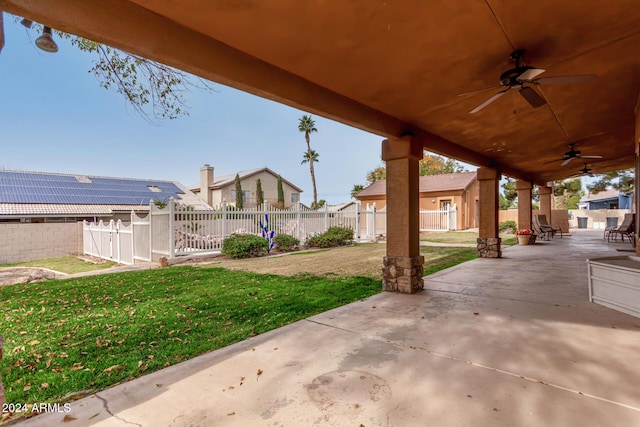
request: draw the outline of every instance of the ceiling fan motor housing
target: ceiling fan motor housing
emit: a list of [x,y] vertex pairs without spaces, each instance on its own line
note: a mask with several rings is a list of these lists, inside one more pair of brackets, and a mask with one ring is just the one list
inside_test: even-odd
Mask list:
[[508,70],[500,75],[500,84],[503,86],[509,86],[507,87],[515,86],[519,86],[523,83],[517,79],[526,71],[535,68],[530,66],[522,66],[512,69]]

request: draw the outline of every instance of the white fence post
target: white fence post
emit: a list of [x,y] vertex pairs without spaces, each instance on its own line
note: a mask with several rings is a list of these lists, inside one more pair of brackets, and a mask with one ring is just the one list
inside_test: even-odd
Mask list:
[[131,228],[131,248],[132,260],[132,264],[135,264],[135,259],[136,255],[135,250],[135,235],[134,216],[134,212],[132,209],[131,214],[130,220]]
[[301,234],[300,230],[301,226],[301,212],[300,214],[301,203],[297,201],[296,206],[296,212],[295,210],[296,216],[296,238],[301,241]]
[[155,207],[155,204],[153,200],[150,200],[149,203],[149,215],[148,213],[149,219],[149,256],[150,260],[153,260],[153,229],[154,231],[153,222],[153,211]]
[[377,236],[376,219],[377,213],[376,204],[374,201],[373,205],[372,214],[372,223],[373,237],[373,241],[376,242],[377,242]]
[[227,236],[227,226],[226,228],[227,222],[227,204],[226,200],[223,200],[221,205],[222,211],[222,224],[221,229],[222,227],[221,236],[222,240],[224,240]]
[[361,235],[360,229],[361,225],[361,220],[360,216],[361,212],[361,202],[359,201],[357,202],[356,203],[356,226],[355,224],[356,232],[356,238],[359,242]]
[[175,258],[175,232],[174,228],[175,212],[175,200],[172,198],[170,198],[169,205],[169,222],[168,220],[169,228],[169,248],[170,258]]
[[328,205],[329,204],[325,203],[324,221],[324,229],[325,231],[328,230]]

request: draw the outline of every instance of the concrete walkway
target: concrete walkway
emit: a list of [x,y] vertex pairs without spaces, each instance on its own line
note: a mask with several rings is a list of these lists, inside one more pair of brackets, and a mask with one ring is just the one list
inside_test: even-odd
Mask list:
[[502,259],[478,259],[427,277],[426,290],[416,295],[385,293],[325,313],[104,391],[73,403],[69,413],[48,413],[20,422],[20,427],[47,426],[421,426],[640,426],[640,319],[589,303],[585,259],[624,253],[614,249],[630,249],[630,244],[607,244],[600,231],[572,230],[572,237],[505,249]]

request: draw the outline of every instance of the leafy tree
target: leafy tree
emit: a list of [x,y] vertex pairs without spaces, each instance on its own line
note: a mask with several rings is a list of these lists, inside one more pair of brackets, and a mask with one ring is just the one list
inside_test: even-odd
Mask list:
[[501,206],[505,205],[507,210],[514,205],[514,202],[517,197],[516,182],[514,179],[507,177],[502,184],[504,202],[501,202]]
[[264,201],[264,194],[262,188],[261,181],[259,178],[256,183],[256,193],[257,203],[260,208],[263,205]]
[[243,192],[239,175],[238,173],[235,178],[235,206],[237,210],[243,209]]
[[606,190],[610,188],[617,190],[625,194],[631,194],[634,190],[634,179],[635,177],[633,169],[627,169],[625,170],[608,172],[594,175],[597,179],[591,184],[587,185],[587,189],[592,193],[598,193]]
[[[309,164],[311,177],[312,181],[313,191],[313,199],[312,208],[317,205],[317,194],[315,172],[314,168],[314,164],[317,160],[317,153],[312,150],[310,146],[310,133],[317,132],[314,121],[311,116],[303,115],[303,117],[299,119],[299,123],[298,127],[299,131],[304,133],[307,146],[307,161]],[[316,156],[316,158],[314,161],[314,152]],[[304,159],[302,163],[305,163]]]
[[278,195],[277,202],[279,207],[282,208],[284,207],[284,192],[282,179],[280,175],[278,175],[277,184],[277,191]]
[[326,204],[326,200],[324,199],[320,199],[316,205],[315,209],[319,209],[324,207]]
[[355,184],[352,189],[350,195],[351,193],[351,198],[355,198],[355,196],[356,194],[364,189],[364,185],[360,184]]
[[378,166],[378,167],[367,173],[367,175],[366,179],[368,184],[372,184],[377,181],[386,180],[386,167],[384,166]]
[[419,176],[428,176],[463,172],[464,168],[462,165],[453,159],[447,158],[434,154],[430,154],[425,152],[424,157],[419,162]]
[[554,185],[554,196],[556,208],[563,209],[577,209],[580,200],[584,194],[582,187],[582,182],[580,178],[575,178],[556,182]]
[[511,206],[511,202],[506,199],[503,194],[499,194],[499,209],[502,210],[508,210]]
[[[165,119],[174,119],[188,115],[186,108],[185,94],[192,89],[197,89],[209,91],[213,89],[210,83],[206,81],[169,66],[102,44],[77,36],[59,31],[54,31],[58,37],[68,39],[72,45],[82,51],[93,55],[93,67],[88,71],[98,78],[100,86],[107,90],[113,90],[122,95],[127,103],[142,117],[150,123],[156,123]],[[31,31],[39,34],[44,26],[36,24],[31,27]],[[19,22],[20,18],[16,17],[15,22]]]
[[[464,172],[464,168],[461,164],[454,160],[437,155],[425,152],[423,158],[419,162],[419,176],[425,176]],[[386,179],[386,167],[382,165],[372,170],[367,173],[366,180],[369,185],[377,181],[384,180]]]

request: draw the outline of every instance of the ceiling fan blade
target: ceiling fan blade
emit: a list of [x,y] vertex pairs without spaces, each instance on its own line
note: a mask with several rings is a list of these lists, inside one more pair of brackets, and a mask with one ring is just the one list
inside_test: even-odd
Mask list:
[[542,163],[545,164],[543,165],[554,163],[565,159],[557,159],[550,161]]
[[509,88],[499,92],[491,97],[481,104],[472,110],[471,109],[470,114],[473,114],[481,110],[505,94],[509,89]]
[[602,156],[597,156],[599,155],[592,156],[588,156],[580,155],[579,157],[583,159],[600,159],[604,157]]
[[566,159],[565,159],[563,163],[562,162],[561,166],[565,166],[566,165],[574,159],[576,157],[571,157]]
[[592,81],[597,79],[597,75],[593,74],[585,74],[583,75],[572,75],[549,77],[545,77],[537,79],[532,81],[532,83],[540,85],[565,84],[568,83],[580,83]]
[[517,78],[518,81],[530,81],[534,79],[539,75],[545,72],[547,70],[541,69],[528,69],[519,76]]
[[534,108],[537,108],[547,103],[533,88],[529,87],[524,87],[519,90],[520,95]]
[[481,89],[471,91],[467,92],[461,93],[457,95],[458,97],[470,95],[486,91],[491,90],[493,90],[501,88],[503,86],[491,86],[493,87],[488,87]]

